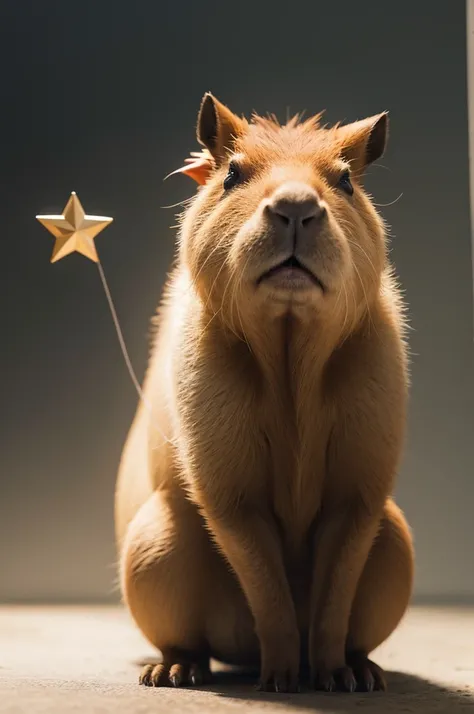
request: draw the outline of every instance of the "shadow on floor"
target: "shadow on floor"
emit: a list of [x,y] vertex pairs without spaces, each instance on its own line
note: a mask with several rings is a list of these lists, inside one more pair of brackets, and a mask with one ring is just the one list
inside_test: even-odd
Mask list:
[[286,694],[264,693],[256,691],[255,686],[256,677],[255,673],[230,670],[214,672],[213,683],[202,688],[220,697],[243,703],[267,702],[273,704],[276,712],[280,706],[314,712],[326,712],[330,714],[349,714],[364,711],[381,713],[388,712],[423,714],[466,714],[474,710],[474,694],[466,689],[451,689],[420,677],[398,672],[386,672],[388,684],[388,692],[343,694],[339,693],[317,693],[309,691],[303,687],[299,694]]

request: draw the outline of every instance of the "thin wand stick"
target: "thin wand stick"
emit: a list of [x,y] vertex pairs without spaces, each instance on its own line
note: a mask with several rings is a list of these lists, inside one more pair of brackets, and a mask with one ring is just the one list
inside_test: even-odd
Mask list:
[[100,258],[98,258],[97,265],[99,273],[104,290],[110,310],[124,360],[130,376],[140,399],[148,409],[153,425],[164,439],[167,443],[172,443],[166,436],[161,428],[154,422],[152,407],[145,396],[137,378],[128,352],[121,328],[113,300],[103,268]]

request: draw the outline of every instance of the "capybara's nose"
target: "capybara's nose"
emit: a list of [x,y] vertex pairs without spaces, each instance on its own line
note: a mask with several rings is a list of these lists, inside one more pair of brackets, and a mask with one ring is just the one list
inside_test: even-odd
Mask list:
[[293,233],[305,228],[313,227],[312,224],[322,219],[326,210],[317,193],[313,188],[304,183],[296,182],[287,182],[279,187],[271,197],[266,205],[266,210],[275,226]]

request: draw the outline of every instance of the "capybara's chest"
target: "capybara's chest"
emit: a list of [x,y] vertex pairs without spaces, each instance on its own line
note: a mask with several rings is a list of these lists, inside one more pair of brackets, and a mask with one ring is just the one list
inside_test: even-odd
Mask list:
[[328,417],[321,411],[314,410],[305,420],[298,423],[290,411],[285,414],[286,428],[266,431],[267,449],[267,496],[277,521],[284,541],[291,550],[303,550],[324,501],[332,498],[332,489],[328,471],[328,453],[331,428]]

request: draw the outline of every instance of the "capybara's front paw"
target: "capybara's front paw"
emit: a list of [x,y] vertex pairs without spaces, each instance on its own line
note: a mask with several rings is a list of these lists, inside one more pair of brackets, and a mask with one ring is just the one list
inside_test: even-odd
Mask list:
[[335,692],[361,692],[386,691],[386,682],[383,670],[365,656],[357,655],[347,656],[347,663],[343,666],[334,668],[326,666],[322,663],[312,669],[312,687],[318,691]]
[[347,692],[351,693],[356,691],[357,683],[353,672],[351,668],[347,666],[343,666],[334,668],[326,665],[321,663],[314,667],[311,674],[311,682],[312,686],[316,691],[335,692]]
[[370,660],[366,655],[358,653],[347,654],[347,662],[352,667],[357,684],[357,691],[365,692],[378,691],[386,691],[387,687],[385,674],[382,668]]
[[298,686],[299,664],[300,658],[299,641],[299,637],[296,632],[293,636],[277,638],[273,637],[261,642],[261,667],[260,680],[258,688],[260,691],[284,693],[289,692],[298,692]]

